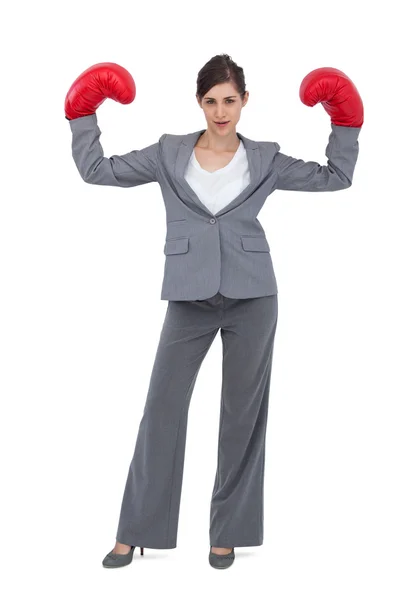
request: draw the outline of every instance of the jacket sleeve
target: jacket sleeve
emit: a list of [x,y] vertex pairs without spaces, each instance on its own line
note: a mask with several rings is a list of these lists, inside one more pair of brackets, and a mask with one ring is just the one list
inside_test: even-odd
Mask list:
[[166,134],[162,136],[158,142],[139,150],[134,150],[123,155],[113,155],[108,158],[104,157],[103,149],[99,140],[101,131],[97,123],[97,118],[96,114],[69,120],[72,136],[72,155],[78,170],[83,180],[91,184],[126,187],[132,187],[157,181],[157,164],[160,142]]
[[328,158],[327,165],[322,166],[316,162],[297,159],[279,152],[280,148],[279,144],[275,143],[277,152],[273,160],[273,168],[276,174],[276,189],[285,190],[318,192],[325,191],[335,191],[351,187],[353,175],[359,152],[358,136],[361,128],[338,126],[331,123],[332,130],[329,137],[329,142],[326,148],[325,154]]

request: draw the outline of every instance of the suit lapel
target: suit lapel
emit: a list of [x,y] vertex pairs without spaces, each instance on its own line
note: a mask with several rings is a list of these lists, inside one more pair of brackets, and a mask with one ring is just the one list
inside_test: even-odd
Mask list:
[[[186,180],[184,174],[195,145],[198,139],[205,130],[204,129],[183,136],[178,151],[175,167],[175,179],[181,189],[190,200],[209,214],[212,215],[211,211],[203,204]],[[237,206],[247,198],[255,188],[261,179],[261,157],[259,148],[257,143],[245,137],[237,132],[238,137],[241,139],[246,150],[248,160],[250,175],[250,183],[241,193],[214,216],[219,216],[231,210]]]

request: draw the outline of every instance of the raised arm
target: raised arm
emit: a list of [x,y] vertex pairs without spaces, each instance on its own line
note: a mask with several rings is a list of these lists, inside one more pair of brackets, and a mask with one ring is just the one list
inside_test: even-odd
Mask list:
[[278,151],[274,158],[273,166],[277,177],[275,189],[299,191],[335,191],[351,187],[353,175],[359,152],[359,145],[357,139],[361,128],[337,126],[333,124],[325,154],[328,158],[327,165],[321,165],[314,161],[306,161],[292,157],[279,152],[280,148],[279,144],[275,143]]
[[334,191],[347,188],[352,185],[353,175],[359,152],[358,138],[363,122],[363,106],[361,98],[355,86],[343,72],[333,68],[327,67],[317,69],[309,73],[302,81],[299,94],[302,102],[308,106],[313,106],[320,102],[331,117],[331,131],[325,153],[328,160],[326,165],[321,165],[314,161],[306,161],[281,153],[279,144],[275,143],[277,153],[273,160],[273,166],[276,176],[276,189],[300,191]]
[[104,157],[103,149],[99,140],[101,132],[97,122],[97,115],[93,114],[88,116],[71,120],[70,125],[72,133],[72,155],[80,175],[85,182],[93,184],[126,187],[132,187],[157,181],[157,165],[159,146],[163,136],[156,143],[139,150],[134,150],[122,155],[113,155],[108,158]]
[[126,69],[114,63],[98,63],[84,71],[73,83],[66,96],[65,103],[65,118],[69,120],[72,133],[72,155],[81,176],[85,182],[93,184],[127,187],[131,187],[157,181],[157,165],[159,145],[165,134],[155,143],[140,150],[134,150],[123,155],[113,155],[109,158],[104,157],[103,149],[99,140],[101,132],[97,123],[96,110],[107,97],[124,104],[132,102],[136,94],[136,88],[133,78]]

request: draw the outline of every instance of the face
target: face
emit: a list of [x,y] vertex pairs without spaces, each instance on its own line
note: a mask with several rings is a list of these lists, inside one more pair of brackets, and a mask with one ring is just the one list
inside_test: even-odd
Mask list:
[[[234,130],[240,118],[241,109],[245,106],[248,100],[249,92],[246,92],[243,101],[235,87],[231,82],[226,82],[214,86],[206,93],[201,102],[196,95],[199,106],[203,109],[207,123],[208,129],[221,135],[223,135]],[[215,123],[224,121],[230,121],[227,125],[220,127]]]

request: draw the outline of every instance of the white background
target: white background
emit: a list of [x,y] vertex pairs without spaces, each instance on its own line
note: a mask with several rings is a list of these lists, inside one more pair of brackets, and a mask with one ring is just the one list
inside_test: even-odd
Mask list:
[[[399,212],[397,31],[393,3],[325,2],[114,2],[20,3],[3,13],[2,57],[3,61],[0,256],[2,502],[1,507],[1,587],[8,587],[7,599],[34,593],[43,599],[190,596],[242,598],[261,594],[271,599],[343,600],[400,598],[399,437],[400,398],[399,371]],[[303,77],[316,67],[329,66],[343,70],[354,82],[364,102],[365,122],[359,137],[360,152],[351,188],[336,193],[274,192],[258,215],[269,242],[278,285],[279,316],[275,344],[266,445],[264,545],[237,549],[235,564],[223,574],[209,566],[209,511],[216,466],[221,383],[222,345],[219,333],[201,367],[190,406],[177,549],[136,551],[130,567],[106,571],[100,561],[114,546],[120,506],[167,304],[159,299],[164,266],[165,208],[158,183],[128,189],[84,184],[72,159],[70,126],[64,117],[64,96],[80,72],[97,62],[117,62],[129,70],[138,88],[135,102],[126,106],[108,100],[96,111],[105,157],[156,143],[163,132],[185,134],[205,127],[205,118],[195,99],[197,72],[213,55],[226,52],[244,69],[249,98],[236,130],[251,139],[277,141],[285,154],[325,164],[331,119],[321,106],[305,107],[297,94]]]

